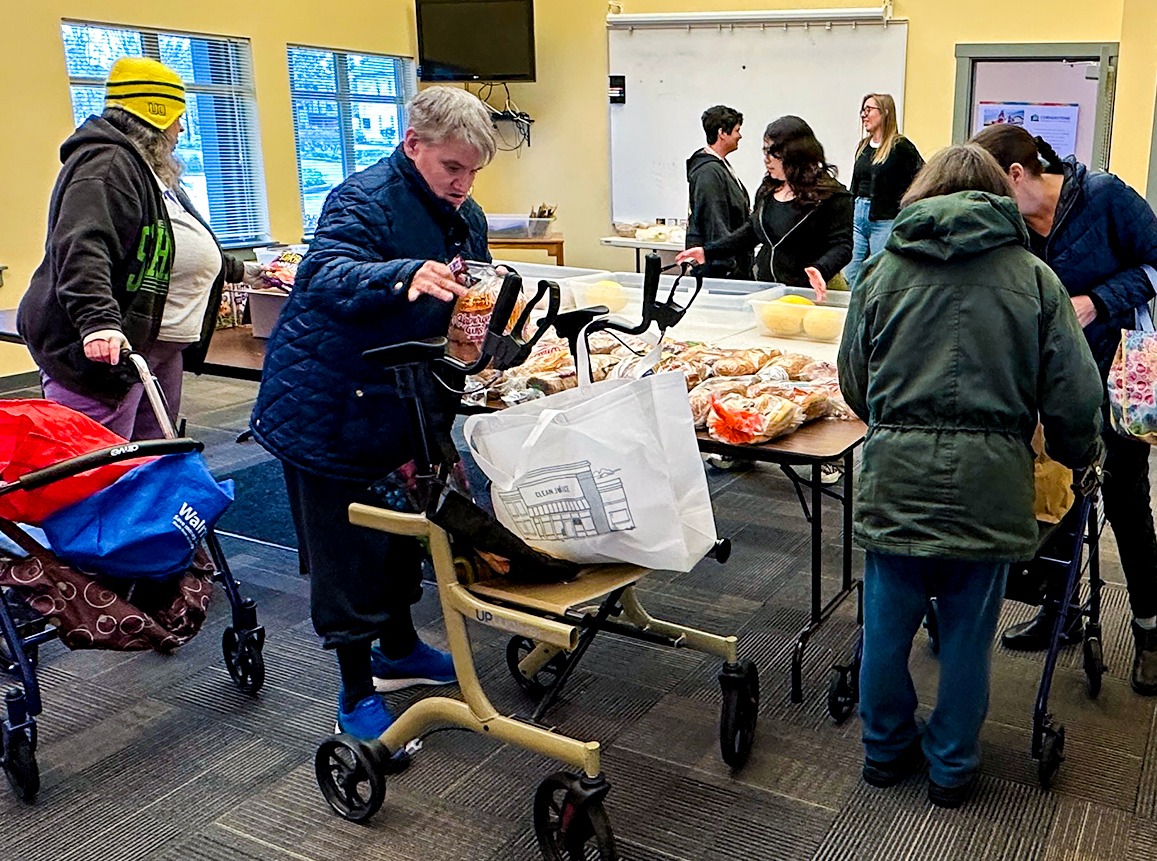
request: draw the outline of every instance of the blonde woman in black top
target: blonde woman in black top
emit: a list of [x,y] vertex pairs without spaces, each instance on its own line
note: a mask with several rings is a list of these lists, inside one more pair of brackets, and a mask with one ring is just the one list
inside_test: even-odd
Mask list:
[[854,288],[862,264],[866,259],[882,250],[900,208],[900,200],[924,162],[916,147],[905,137],[899,133],[894,98],[887,94],[869,94],[863,98],[860,113],[864,134],[856,153],[851,190],[854,196],[853,243],[852,261],[844,272],[848,281]]

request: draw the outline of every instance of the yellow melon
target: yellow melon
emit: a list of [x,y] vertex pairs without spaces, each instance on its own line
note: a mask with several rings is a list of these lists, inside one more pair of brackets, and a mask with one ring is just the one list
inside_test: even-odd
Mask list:
[[836,339],[841,333],[843,322],[843,315],[833,309],[816,307],[807,311],[803,318],[802,324],[804,333],[810,338],[820,341],[831,341]]
[[759,320],[769,333],[774,336],[790,336],[800,334],[806,308],[793,303],[773,301],[755,306]]
[[617,282],[609,280],[601,280],[590,286],[585,292],[585,305],[590,306],[602,305],[607,307],[612,314],[622,311],[628,303],[628,294],[625,288]]

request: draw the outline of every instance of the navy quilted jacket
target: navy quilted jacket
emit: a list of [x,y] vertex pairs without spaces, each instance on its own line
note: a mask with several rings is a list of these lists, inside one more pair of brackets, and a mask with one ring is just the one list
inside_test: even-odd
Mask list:
[[[489,260],[485,216],[471,198],[457,210],[436,198],[400,145],[391,156],[343,181],[327,198],[310,249],[298,268],[295,287],[270,336],[251,427],[257,440],[275,456],[309,472],[340,478],[376,480],[412,458],[409,425],[404,405],[390,392],[383,370],[362,360],[362,352],[373,347],[446,335],[453,305],[422,294],[414,303],[407,300],[409,282],[425,260],[447,262],[458,254],[469,260]],[[454,398],[431,383],[424,399],[440,422],[452,417]]]
[[1063,161],[1064,181],[1058,203],[1058,214],[1046,243],[1043,258],[1057,274],[1071,296],[1089,294],[1098,310],[1098,317],[1083,330],[1104,379],[1119,344],[1121,329],[1134,329],[1134,310],[1154,297],[1154,288],[1141,265],[1157,266],[1157,218],[1146,201],[1115,175],[1099,171],[1090,171],[1071,156]]

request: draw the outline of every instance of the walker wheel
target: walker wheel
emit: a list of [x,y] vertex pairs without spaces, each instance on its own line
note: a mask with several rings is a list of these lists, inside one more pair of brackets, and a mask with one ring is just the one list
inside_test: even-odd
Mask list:
[[238,688],[244,693],[255,694],[263,686],[265,679],[265,668],[262,651],[262,640],[251,632],[244,632],[239,636],[231,625],[224,630],[222,640],[222,649],[226,667]]
[[733,769],[739,769],[747,762],[753,743],[758,716],[760,691],[757,667],[751,660],[745,659],[734,665],[726,664],[719,676],[723,697],[720,725],[720,739],[722,760]]
[[379,742],[366,743],[344,733],[328,738],[319,746],[315,756],[315,773],[319,788],[330,807],[344,819],[354,822],[365,822],[379,810],[385,798],[386,780],[375,747],[385,750]]
[[834,666],[831,671],[827,696],[827,706],[829,715],[838,723],[842,723],[852,714],[858,701],[858,697],[851,681],[851,675],[853,668],[842,666]]
[[1083,645],[1083,668],[1085,676],[1087,694],[1091,698],[1096,698],[1100,693],[1102,682],[1102,676],[1105,670],[1103,659],[1102,643],[1098,634],[1091,634],[1087,629]]
[[1038,779],[1042,787],[1046,789],[1051,787],[1057,771],[1060,765],[1065,759],[1063,755],[1064,750],[1065,734],[1063,727],[1048,727],[1043,730],[1041,754],[1038,764]]
[[610,823],[600,798],[606,793],[596,791],[593,796],[583,788],[581,779],[565,772],[558,772],[542,782],[536,792],[533,805],[533,822],[541,853],[545,861],[617,861],[618,857]]
[[557,680],[565,668],[567,659],[565,652],[560,652],[551,658],[534,676],[529,678],[523,675],[519,668],[520,663],[538,646],[533,640],[523,636],[514,636],[508,642],[506,650],[506,661],[509,670],[514,679],[527,695],[535,700],[541,699]]
[[23,729],[10,732],[4,731],[3,747],[0,751],[0,757],[6,777],[15,795],[22,801],[31,803],[37,796],[40,786],[40,777],[32,741]]

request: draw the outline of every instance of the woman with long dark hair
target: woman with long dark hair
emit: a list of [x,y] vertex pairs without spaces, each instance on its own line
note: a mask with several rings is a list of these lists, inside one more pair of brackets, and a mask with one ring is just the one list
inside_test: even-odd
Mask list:
[[778,282],[797,287],[812,287],[821,300],[829,289],[848,289],[839,271],[850,261],[852,253],[852,202],[850,194],[835,178],[835,168],[826,162],[823,146],[805,121],[795,116],[784,116],[767,125],[762,143],[767,174],[756,194],[754,212],[745,224],[720,241],[682,251],[676,258],[677,262],[689,261],[700,264],[732,257],[741,252],[748,252],[762,244],[754,265],[757,280]]
[[[1157,266],[1157,217],[1144,199],[1115,175],[1091,170],[1071,156],[1062,160],[1047,142],[1014,125],[1000,124],[985,128],[971,139],[992,154],[1009,177],[1018,207],[1028,227],[1031,250],[1053,269],[1064,285],[1104,382],[1121,338],[1121,330],[1135,328],[1135,311],[1154,298],[1153,271],[1144,268]],[[1117,434],[1110,426],[1106,407],[1103,411],[1106,456],[1103,492],[1105,512],[1116,537],[1134,618],[1135,657],[1131,677],[1132,688],[1140,694],[1157,696],[1157,537],[1150,503],[1149,444]],[[1001,641],[1009,649],[1036,650],[1047,648],[1053,624],[1052,601],[1048,600],[1036,618],[1005,630]],[[1063,642],[1079,642],[1084,634],[1082,616],[1071,612],[1064,628]],[[1049,599],[1054,597],[1064,584],[1049,583]]]

